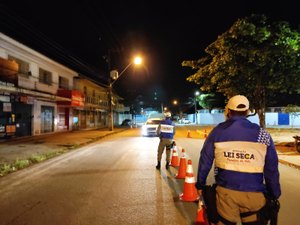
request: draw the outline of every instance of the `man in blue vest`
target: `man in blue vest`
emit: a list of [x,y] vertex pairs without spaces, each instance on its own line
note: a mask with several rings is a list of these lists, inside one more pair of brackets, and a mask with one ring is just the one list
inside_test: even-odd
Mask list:
[[170,112],[166,112],[165,115],[165,119],[162,121],[160,123],[157,130],[157,135],[159,136],[160,140],[158,147],[157,154],[157,162],[156,169],[158,169],[159,170],[161,166],[161,160],[165,147],[166,149],[166,169],[169,169],[170,159],[170,154],[173,141],[173,138],[175,134],[175,125],[173,121],[171,119],[171,114]]
[[200,196],[205,188],[207,178],[214,161],[215,165],[216,195],[216,206],[220,221],[216,224],[221,225],[233,225],[241,221],[243,225],[256,225],[261,224],[262,220],[259,213],[266,203],[266,196],[273,200],[277,201],[281,194],[278,165],[278,158],[273,141],[269,133],[258,125],[249,121],[247,118],[249,111],[249,101],[245,96],[237,95],[229,99],[225,111],[226,121],[217,125],[208,136],[204,144],[200,154],[196,187],[199,191]]

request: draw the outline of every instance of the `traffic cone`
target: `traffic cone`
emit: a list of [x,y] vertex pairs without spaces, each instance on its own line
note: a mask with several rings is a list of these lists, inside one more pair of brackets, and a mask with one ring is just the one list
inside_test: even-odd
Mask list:
[[199,225],[209,225],[208,219],[207,219],[205,207],[202,200],[200,200],[199,199],[197,212],[196,223],[194,224]]
[[188,129],[187,138],[191,138],[190,129],[189,131]]
[[204,139],[208,138],[207,137],[207,132],[205,128],[204,133]]
[[193,169],[191,160],[188,160],[187,169],[186,167],[186,172],[185,176],[189,176],[192,177],[194,173],[193,174]]
[[177,179],[184,179],[186,176],[186,172],[187,164],[185,155],[185,151],[183,147],[182,149],[182,155],[180,159],[179,167],[178,172],[176,176]]
[[180,165],[179,163],[179,159],[178,154],[176,148],[176,146],[175,146],[172,151],[171,165],[170,163],[170,165],[174,167],[176,167]]
[[[180,200],[187,201],[194,201],[198,200],[197,190],[195,186],[195,179],[193,173],[187,173],[185,179],[185,181],[183,191],[184,192],[179,195]],[[192,165],[192,161],[190,160],[188,160],[188,164],[191,165]]]

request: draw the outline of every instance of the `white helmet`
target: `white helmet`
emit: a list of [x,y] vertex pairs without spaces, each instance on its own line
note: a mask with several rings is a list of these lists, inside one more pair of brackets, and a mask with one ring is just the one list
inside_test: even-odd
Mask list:
[[166,116],[164,117],[170,118],[171,117],[171,113],[170,112],[166,112],[164,115]]
[[228,103],[227,104],[225,110],[226,108],[228,109],[236,111],[247,111],[249,108],[249,102],[247,98],[245,96],[241,95],[236,95],[229,99]]

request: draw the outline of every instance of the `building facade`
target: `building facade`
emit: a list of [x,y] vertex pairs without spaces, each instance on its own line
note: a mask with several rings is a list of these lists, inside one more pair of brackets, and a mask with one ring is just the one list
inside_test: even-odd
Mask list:
[[[55,132],[66,131],[81,129],[90,129],[103,128],[108,126],[108,115],[109,105],[108,90],[107,86],[98,83],[61,64],[56,62],[0,32],[0,137],[15,136],[28,136],[37,135]],[[122,98],[113,93],[113,110],[116,118],[125,110],[124,105],[120,104],[118,100]],[[119,125],[119,121],[115,119],[115,125]]]
[[67,105],[72,113],[72,125],[73,129],[93,129],[107,127],[108,117],[108,93],[107,89],[104,85],[98,84],[94,81],[90,80],[83,76],[79,76],[74,79],[74,90],[70,91],[62,90],[58,92],[61,97],[71,97],[72,101],[70,102],[66,101],[57,103],[61,107]]

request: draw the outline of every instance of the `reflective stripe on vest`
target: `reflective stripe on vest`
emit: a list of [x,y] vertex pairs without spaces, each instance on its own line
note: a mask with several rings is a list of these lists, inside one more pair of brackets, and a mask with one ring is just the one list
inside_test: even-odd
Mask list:
[[160,128],[161,132],[166,133],[171,133],[172,135],[174,128],[174,126],[166,124],[161,124],[161,130]]
[[216,167],[218,167],[227,170],[231,170],[239,172],[258,173],[262,173],[264,168],[264,164],[266,153],[267,148],[266,144],[251,142],[227,141],[229,142],[221,142],[215,143],[215,153]]

